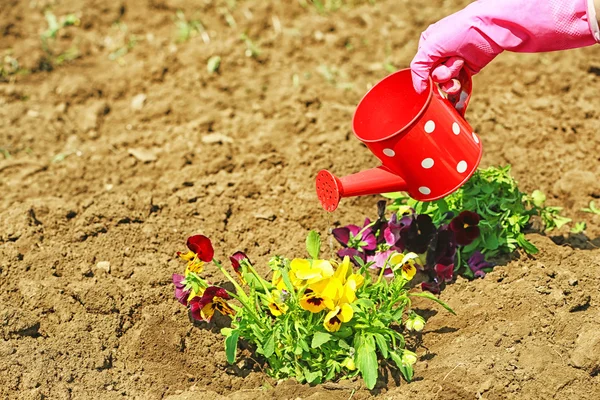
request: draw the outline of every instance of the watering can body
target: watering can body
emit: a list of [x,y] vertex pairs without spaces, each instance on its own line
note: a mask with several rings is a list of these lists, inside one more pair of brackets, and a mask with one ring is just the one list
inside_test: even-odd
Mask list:
[[472,87],[471,78],[465,70],[460,74],[461,92],[453,96],[447,96],[430,80],[428,90],[421,94],[416,93],[412,85],[410,69],[404,69],[388,76],[378,83],[365,95],[358,105],[353,118],[353,132],[381,162],[381,166],[339,178],[329,171],[323,170],[318,173],[316,180],[317,195],[324,209],[328,211],[334,211],[343,197],[358,196],[400,191],[419,201],[432,201],[445,197],[460,188],[472,175],[478,167],[482,154],[482,146],[479,138],[463,117],[469,101]]

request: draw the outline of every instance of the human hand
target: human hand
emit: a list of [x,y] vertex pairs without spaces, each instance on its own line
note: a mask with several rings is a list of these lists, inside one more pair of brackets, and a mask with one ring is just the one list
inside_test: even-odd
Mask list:
[[454,80],[461,68],[465,68],[472,74],[476,74],[504,50],[516,52],[544,52],[588,46],[597,42],[597,36],[593,33],[597,25],[593,4],[588,10],[588,0],[565,0],[560,2],[549,0],[536,1],[518,0],[480,0],[472,3],[464,9],[443,19],[432,25],[422,34],[418,51],[411,64],[413,83],[416,91],[422,93],[427,87],[430,74],[434,81],[441,84],[442,89],[452,94],[460,89],[458,82]]

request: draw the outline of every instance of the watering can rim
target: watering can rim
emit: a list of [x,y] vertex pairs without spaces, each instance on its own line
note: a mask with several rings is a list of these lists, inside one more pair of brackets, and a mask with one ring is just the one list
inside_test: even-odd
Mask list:
[[433,91],[434,85],[431,77],[428,78],[429,83],[428,88],[428,96],[420,111],[415,116],[409,123],[397,131],[385,137],[376,139],[364,139],[357,134],[355,127],[357,111],[364,100],[376,87],[385,81],[396,75],[411,72],[411,68],[404,68],[406,69],[399,70],[383,78],[379,81],[370,89],[363,96],[359,102],[354,112],[352,119],[352,130],[356,138],[363,143],[374,143],[388,140],[402,133],[407,130],[417,121],[418,121],[429,105],[433,96]]

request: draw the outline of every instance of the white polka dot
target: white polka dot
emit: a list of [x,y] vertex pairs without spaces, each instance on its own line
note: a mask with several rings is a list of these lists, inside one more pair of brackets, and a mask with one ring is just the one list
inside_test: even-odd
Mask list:
[[425,123],[424,128],[425,132],[429,134],[433,132],[434,131],[436,126],[434,121],[432,120],[430,120]]
[[386,156],[390,157],[394,157],[395,155],[395,151],[391,149],[387,148],[383,150],[383,152]]
[[459,173],[464,173],[467,169],[468,165],[467,165],[466,161],[460,161],[457,165],[457,167],[456,168]]
[[452,130],[455,135],[459,135],[460,133],[460,127],[458,123],[454,122],[452,126]]
[[432,168],[434,164],[434,160],[431,158],[427,158],[422,161],[421,166],[426,169],[428,169]]
[[476,143],[478,144],[479,143],[479,139],[475,133],[473,131],[472,135],[475,142]]
[[425,186],[419,187],[419,192],[425,195],[429,195],[431,193],[431,189]]

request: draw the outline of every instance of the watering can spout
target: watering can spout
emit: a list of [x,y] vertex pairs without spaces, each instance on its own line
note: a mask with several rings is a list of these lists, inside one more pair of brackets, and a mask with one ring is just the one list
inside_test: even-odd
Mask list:
[[316,185],[317,195],[322,206],[326,211],[331,212],[337,209],[339,203],[341,198],[357,196],[370,195],[407,190],[407,184],[404,179],[392,172],[384,166],[379,167],[366,170],[350,175],[339,178],[327,170],[321,170],[316,177]]

